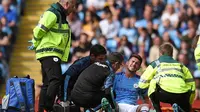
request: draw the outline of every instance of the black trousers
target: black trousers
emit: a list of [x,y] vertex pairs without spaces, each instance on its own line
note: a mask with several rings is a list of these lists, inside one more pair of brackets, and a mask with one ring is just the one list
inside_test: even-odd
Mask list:
[[104,97],[107,98],[107,99],[111,105],[113,109],[114,108],[115,108],[111,97],[110,95],[106,95],[104,91],[100,92],[99,92],[95,94],[92,98],[80,97],[81,96],[77,97],[76,95],[72,95],[72,101],[78,106],[86,108],[94,108],[101,104],[102,97],[103,99]]
[[52,56],[51,57],[47,57],[40,59],[41,66],[42,72],[42,80],[43,84],[41,89],[39,101],[39,112],[44,112],[44,109],[49,110],[53,110],[53,106],[55,99],[56,95],[59,93],[59,89],[60,87],[64,82],[64,77],[61,72],[61,61],[58,57]]
[[170,93],[160,88],[150,95],[150,98],[154,107],[154,108],[156,111],[157,112],[162,112],[160,106],[160,102],[167,103],[171,104],[172,105],[175,103],[177,103],[181,108],[182,109],[186,112],[190,112],[191,108],[191,106],[189,102],[190,94],[189,92],[185,93],[175,94],[177,93]]

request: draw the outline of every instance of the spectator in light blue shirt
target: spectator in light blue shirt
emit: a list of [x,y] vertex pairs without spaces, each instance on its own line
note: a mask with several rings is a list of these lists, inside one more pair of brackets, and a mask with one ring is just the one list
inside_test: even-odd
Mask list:
[[0,9],[0,17],[1,19],[4,15],[6,17],[8,21],[6,22],[8,22],[8,26],[10,27],[14,27],[16,25],[17,17],[17,12],[16,11],[11,9],[10,7],[10,3],[9,0],[2,0],[2,7],[4,8]]
[[140,79],[140,75],[139,77],[136,73],[137,69],[138,71],[142,62],[142,58],[138,55],[136,54],[132,54],[129,59],[126,63],[126,70],[125,72],[121,72],[119,73],[115,76],[114,85],[113,87],[116,94],[116,101],[118,104],[119,108],[119,112],[148,112],[149,110],[149,106],[148,104],[144,104],[138,105],[137,102],[139,96],[146,96],[147,90],[143,90],[138,87],[138,83]]
[[9,37],[10,39],[12,35],[12,31],[10,27],[8,27],[7,23],[7,19],[4,15],[0,20],[0,21],[2,24],[2,32],[6,33]]
[[120,28],[119,33],[119,37],[123,37],[121,36],[126,35],[128,37],[128,41],[134,44],[136,43],[137,39],[137,33],[136,29],[132,28],[130,28],[130,23],[131,25],[130,20],[130,18],[126,17],[128,18],[124,18],[123,21],[122,25],[124,25]]
[[152,18],[152,13],[153,13],[152,9],[153,8],[148,5],[146,5],[145,8],[144,14],[143,12],[144,18],[140,20],[138,20],[136,21],[135,26],[137,28],[143,28],[141,27],[146,28],[147,28],[148,21],[152,21],[152,22],[154,26],[158,26],[160,24],[160,20],[155,18]]

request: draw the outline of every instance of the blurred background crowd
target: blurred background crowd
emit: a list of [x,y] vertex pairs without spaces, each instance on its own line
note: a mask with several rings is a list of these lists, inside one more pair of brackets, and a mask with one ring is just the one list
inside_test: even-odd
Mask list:
[[186,65],[190,69],[192,73],[197,70],[193,54],[193,49],[191,48],[192,40],[197,34],[200,34],[198,28],[200,29],[199,19],[200,13],[200,6],[199,8],[200,1],[194,0],[86,0],[78,6],[78,12],[70,14],[67,19],[72,29],[73,35],[73,40],[71,52],[72,56],[79,58],[88,55],[88,52],[91,45],[98,43],[106,47],[109,52],[117,51],[123,53],[126,59],[133,53],[139,53],[143,58],[144,62],[142,66],[143,71],[147,66],[147,65],[159,57],[159,52],[158,47],[163,43],[168,42],[174,45],[174,58]]
[[[200,34],[200,0],[83,0],[83,3],[78,6],[77,12],[71,13],[67,18],[72,30],[72,39],[71,56],[67,65],[69,65],[77,59],[88,55],[91,46],[98,43],[102,45],[110,52],[116,51],[123,53],[126,59],[133,53],[138,53],[143,58],[143,62],[138,74],[141,75],[148,65],[159,57],[159,46],[163,43],[171,43],[174,47],[174,58],[188,67],[191,71],[196,79],[200,80],[200,73],[197,69],[193,53],[194,51],[191,47],[193,38],[198,34]],[[1,0],[0,11],[0,59],[0,76],[2,77],[9,73],[9,63],[10,55],[12,52],[12,47],[15,43],[18,24],[20,20],[19,18],[23,15],[24,4],[24,0]],[[200,85],[200,81],[196,84]],[[196,86],[199,90],[200,86]]]
[[4,83],[6,78],[8,78],[9,74],[9,63],[11,56],[13,48],[13,46],[15,43],[17,35],[19,23],[20,23],[20,16],[22,16],[24,14],[25,2],[24,0],[0,0],[0,37],[0,84]]
[[73,40],[71,52],[72,58],[72,62],[78,58],[83,57],[88,55],[88,52],[91,45],[98,43],[106,47],[109,52],[117,51],[123,53],[126,59],[133,53],[137,53],[143,58],[143,62],[140,71],[137,73],[141,75],[148,65],[150,63],[155,60],[159,57],[159,46],[163,43],[171,43],[174,47],[174,59],[176,59],[180,62],[187,66],[194,75],[195,78],[200,79],[200,73],[197,69],[193,53],[194,51],[191,47],[193,38],[198,34],[200,34],[200,0],[84,0],[83,3],[78,6],[78,11],[69,15],[68,21],[72,29],[73,35]]

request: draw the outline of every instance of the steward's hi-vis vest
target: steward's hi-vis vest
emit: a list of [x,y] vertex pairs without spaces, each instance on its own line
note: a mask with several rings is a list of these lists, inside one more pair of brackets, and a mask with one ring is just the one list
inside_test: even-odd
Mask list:
[[52,56],[56,56],[60,58],[61,60],[66,62],[68,60],[68,56],[70,51],[71,39],[71,31],[69,26],[66,20],[66,17],[64,13],[61,8],[63,7],[58,3],[54,4],[52,4],[50,8],[46,11],[44,13],[41,17],[39,22],[37,26],[34,28],[33,33],[34,37],[32,40],[34,47],[36,47],[36,51],[35,49],[36,55],[36,59],[39,59],[45,57]]
[[157,84],[164,90],[171,93],[182,93],[191,92],[192,94],[191,102],[193,101],[195,92],[195,83],[193,79],[193,77],[187,67],[186,67],[173,59],[172,57],[168,56],[161,56],[159,59],[153,62],[148,66],[146,70],[142,75],[140,79],[139,86],[141,88],[148,88],[149,86],[148,92],[148,96],[150,96],[156,89],[156,84]]
[[194,54],[195,58],[198,68],[199,71],[200,69],[200,39],[198,39],[197,46],[195,49]]

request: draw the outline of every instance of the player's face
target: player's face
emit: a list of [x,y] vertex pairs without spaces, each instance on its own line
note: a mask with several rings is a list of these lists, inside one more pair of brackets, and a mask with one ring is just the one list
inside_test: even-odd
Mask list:
[[140,62],[137,58],[133,57],[130,59],[129,59],[127,63],[126,62],[128,70],[132,72],[137,72],[135,71],[139,70],[140,66]]

